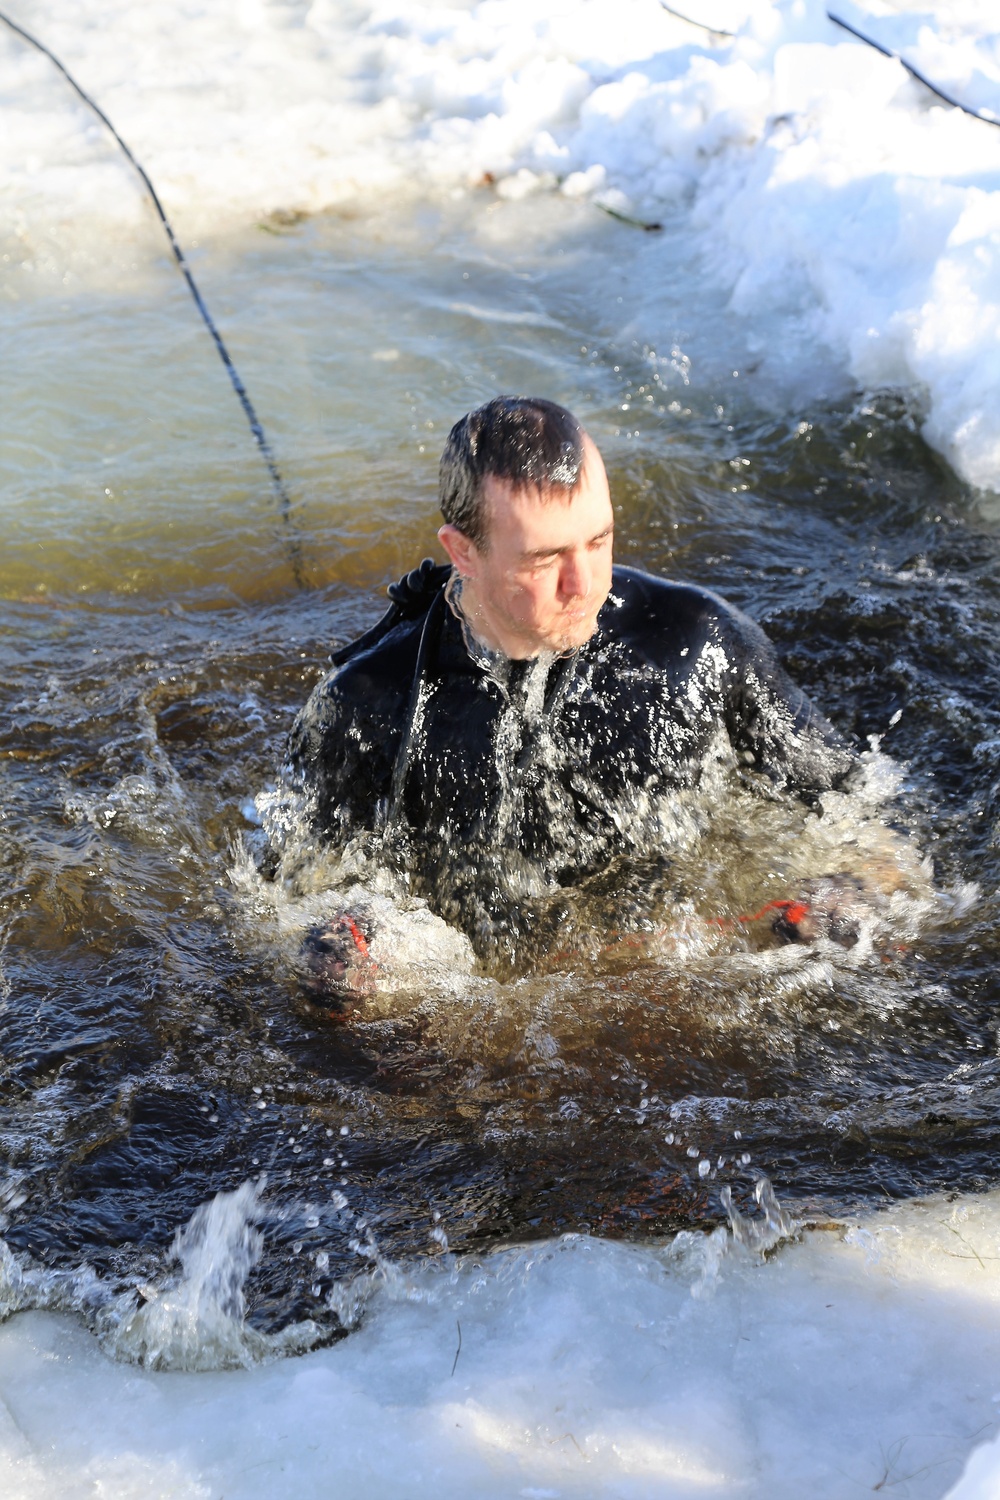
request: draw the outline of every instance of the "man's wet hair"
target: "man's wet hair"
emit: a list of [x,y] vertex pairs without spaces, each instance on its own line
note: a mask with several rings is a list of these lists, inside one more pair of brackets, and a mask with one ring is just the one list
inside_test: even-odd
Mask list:
[[499,395],[462,418],[451,430],[441,459],[439,492],[442,517],[482,549],[488,545],[488,521],[482,488],[488,474],[506,481],[516,490],[536,489],[541,495],[562,491],[567,500],[578,485],[584,460],[583,430],[575,417],[565,408],[543,399]]

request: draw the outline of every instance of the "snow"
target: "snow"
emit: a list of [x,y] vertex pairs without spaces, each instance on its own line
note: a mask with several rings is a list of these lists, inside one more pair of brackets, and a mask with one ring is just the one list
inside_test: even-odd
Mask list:
[[[1000,129],[945,105],[912,79],[900,63],[877,53],[828,20],[820,0],[690,0],[689,15],[737,32],[731,40],[676,19],[653,0],[491,0],[451,5],[402,0],[349,4],[342,0],[166,0],[136,8],[121,0],[85,0],[71,8],[40,0],[22,17],[93,93],[149,170],[183,237],[194,239],[267,216],[384,200],[465,193],[486,177],[502,197],[561,193],[655,220],[671,215],[685,227],[707,283],[745,326],[759,382],[801,392],[804,349],[857,387],[900,389],[923,412],[925,437],[975,486],[1000,491]],[[0,104],[4,109],[0,239],[13,267],[63,286],[112,235],[142,256],[159,249],[140,190],[103,130],[47,60],[0,27]],[[926,7],[907,0],[871,0],[868,10],[843,0],[839,12],[974,108],[1000,113],[1000,19],[987,0]]]
[[[910,1497],[943,1495],[974,1445],[997,1428],[1000,1283],[994,1269],[1000,1226],[1000,1193],[954,1203],[938,1199],[901,1206],[857,1224],[816,1229],[764,1256],[723,1229],[638,1247],[575,1236],[502,1252],[478,1262],[441,1257],[416,1268],[386,1266],[363,1290],[360,1326],[334,1346],[258,1364],[260,1338],[241,1369],[177,1373],[153,1369],[126,1324],[104,1339],[117,1361],[67,1313],[22,1310],[0,1328],[0,1485],[7,1500],[149,1497],[249,1500],[286,1492],[304,1496],[552,1496],[686,1497],[725,1495],[795,1500],[885,1489]],[[191,1301],[207,1302],[205,1238],[188,1258],[186,1296],[176,1287],[164,1294],[179,1309],[175,1354],[188,1349]],[[996,1496],[1000,1482],[1000,1449],[986,1445],[975,1452],[952,1500]],[[232,1306],[232,1278],[218,1267],[232,1241],[236,1194],[198,1220],[220,1226],[214,1279],[228,1284],[212,1318]]]

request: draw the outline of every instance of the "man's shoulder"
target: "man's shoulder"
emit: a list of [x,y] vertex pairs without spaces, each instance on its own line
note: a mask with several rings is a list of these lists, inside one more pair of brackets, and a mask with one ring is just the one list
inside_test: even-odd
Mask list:
[[390,700],[409,693],[419,648],[424,619],[401,618],[377,639],[367,643],[361,642],[348,654],[335,653],[330,669],[314,688],[313,695],[363,707],[377,708],[383,699]]
[[414,670],[422,636],[429,617],[441,603],[440,597],[452,571],[450,564],[441,565],[426,557],[420,564],[387,588],[390,604],[389,611],[364,634],[331,654],[332,669],[319,685],[325,689],[364,696],[372,684],[389,684],[409,678]]
[[628,567],[614,568],[612,590],[599,622],[605,637],[617,641],[637,659],[657,670],[686,671],[709,650],[717,668],[727,664],[730,670],[742,670],[753,663],[765,671],[773,666],[773,648],[760,626],[722,596],[702,586],[665,579]]
[[617,566],[613,569],[612,589],[599,623],[610,633],[634,644],[676,641],[682,636],[689,646],[722,632],[727,635],[751,623],[741,613],[715,592],[700,586],[662,578],[631,567]]

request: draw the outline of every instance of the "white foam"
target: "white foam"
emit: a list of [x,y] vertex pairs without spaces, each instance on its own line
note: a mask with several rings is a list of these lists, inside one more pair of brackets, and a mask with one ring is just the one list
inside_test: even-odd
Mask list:
[[[647,215],[679,214],[708,284],[745,326],[750,355],[742,380],[801,394],[804,363],[828,367],[859,386],[902,388],[923,409],[927,437],[971,483],[1000,491],[1000,131],[935,101],[905,71],[826,21],[822,0],[691,0],[690,13],[739,32],[731,42],[679,21],[650,0],[491,0],[448,6],[404,0],[354,5],[343,0],[225,0],[131,6],[124,0],[84,0],[70,9],[42,0],[29,21],[102,103],[150,172],[188,240],[265,215],[418,194],[463,192],[489,173],[505,197],[559,191]],[[121,264],[162,252],[157,228],[126,163],[48,62],[0,29],[0,85],[3,248],[24,274],[6,279],[10,295],[48,278],[60,287],[96,256]],[[1000,111],[1000,22],[989,0],[935,7],[912,0],[872,0],[866,12],[843,0],[841,10],[972,106]],[[663,279],[675,269],[664,249]]]
[[[715,1495],[790,1500],[886,1490],[931,1500],[956,1482],[972,1447],[995,1430],[1000,1293],[995,1257],[1000,1229],[1000,1194],[956,1204],[940,1199],[904,1206],[839,1231],[815,1231],[762,1257],[721,1230],[641,1247],[571,1236],[474,1260],[439,1259],[377,1280],[357,1330],[333,1347],[230,1372],[172,1373],[110,1361],[94,1338],[67,1315],[22,1311],[0,1328],[0,1484],[7,1500],[102,1495],[108,1500],[151,1494],[253,1500],[278,1493],[466,1497],[615,1495],[637,1500]],[[953,1495],[960,1500],[996,1495],[997,1449],[984,1448]],[[788,1227],[778,1223],[758,1244],[779,1240]]]
[[[302,963],[302,935],[309,927],[327,925],[345,912],[359,919],[368,932],[367,949],[375,966],[377,996],[383,999],[400,991],[411,993],[429,984],[439,996],[453,998],[467,987],[476,964],[469,938],[429,909],[425,901],[404,893],[391,871],[373,861],[360,840],[342,850],[315,847],[309,833],[304,806],[295,794],[284,788],[258,794],[254,806],[276,849],[293,850],[294,877],[263,880],[245,844],[236,849],[228,876],[241,897],[246,943],[271,955],[281,973],[294,972]],[[375,1006],[375,998],[369,996],[369,1011]]]

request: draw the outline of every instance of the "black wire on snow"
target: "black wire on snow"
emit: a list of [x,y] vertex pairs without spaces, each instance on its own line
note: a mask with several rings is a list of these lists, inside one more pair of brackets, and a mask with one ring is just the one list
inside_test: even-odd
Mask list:
[[828,19],[883,55],[900,63],[909,74],[947,104],[984,123],[1000,127],[1000,116],[989,110],[979,110],[964,104],[940,88],[901,55],[870,37],[828,9],[826,13]]
[[734,37],[736,33],[713,26],[695,19],[675,9],[664,0],[660,0],[661,7],[674,17],[691,25],[709,32],[714,35],[726,37]]

